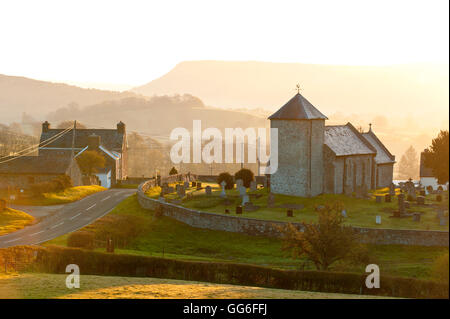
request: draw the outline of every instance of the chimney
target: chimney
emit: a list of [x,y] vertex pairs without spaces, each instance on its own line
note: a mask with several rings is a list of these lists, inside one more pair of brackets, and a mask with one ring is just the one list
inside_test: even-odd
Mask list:
[[101,137],[97,135],[93,134],[88,137],[88,149],[91,150],[97,150],[99,148],[101,140]]
[[50,123],[48,121],[44,121],[46,122],[42,123],[42,132],[44,133],[48,132],[50,127]]
[[118,123],[117,124],[117,129],[118,133],[123,134],[125,134],[125,130],[126,128],[125,124],[121,121]]

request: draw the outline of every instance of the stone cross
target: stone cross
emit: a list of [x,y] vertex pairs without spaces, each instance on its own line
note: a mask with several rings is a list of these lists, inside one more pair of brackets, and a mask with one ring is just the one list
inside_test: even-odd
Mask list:
[[236,182],[236,187],[239,191],[240,187],[244,186],[243,185],[243,180],[241,179],[237,179]]
[[240,186],[239,189],[239,194],[241,197],[245,195],[246,193],[246,188],[244,186]]
[[207,185],[209,186],[206,186],[205,191],[206,195],[211,195],[212,193],[212,191],[211,186]]
[[256,181],[251,181],[250,186],[250,190],[252,191],[256,191],[257,189],[257,185]]
[[226,196],[226,192],[225,190],[226,182],[224,181],[222,181],[220,185],[221,185],[222,188],[220,196],[223,198],[227,197]]

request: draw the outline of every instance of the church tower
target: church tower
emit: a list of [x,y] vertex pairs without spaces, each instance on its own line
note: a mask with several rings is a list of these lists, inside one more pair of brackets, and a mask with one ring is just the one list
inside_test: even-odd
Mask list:
[[[328,118],[317,109],[305,98],[299,92],[276,112],[269,117],[271,124],[271,128],[278,128],[278,169],[270,178],[271,193],[281,194],[306,197],[315,196],[323,193],[324,168],[323,157],[325,122]],[[275,156],[272,152],[270,156]]]

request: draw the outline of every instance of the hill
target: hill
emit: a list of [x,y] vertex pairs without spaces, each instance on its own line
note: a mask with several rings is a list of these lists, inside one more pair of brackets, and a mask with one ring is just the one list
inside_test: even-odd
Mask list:
[[357,113],[387,114],[397,116],[405,113],[414,114],[432,114],[436,112],[448,112],[448,88],[449,82],[448,65],[416,64],[389,66],[348,66],[289,63],[205,61],[190,61],[180,63],[165,75],[133,90],[135,92],[148,96],[159,94],[189,93],[201,97],[205,104],[221,107],[245,108],[264,108],[274,112],[294,94],[296,84],[300,83],[304,94],[310,101],[328,116],[338,112],[346,114]]
[[2,115],[1,122],[5,123],[19,120],[24,112],[39,119],[43,119],[45,114],[54,110],[72,103],[80,106],[84,106],[102,102],[106,100],[114,100],[137,95],[135,93],[106,91],[94,89],[86,89],[61,83],[55,83],[31,79],[23,77],[11,76],[0,74],[0,112]]

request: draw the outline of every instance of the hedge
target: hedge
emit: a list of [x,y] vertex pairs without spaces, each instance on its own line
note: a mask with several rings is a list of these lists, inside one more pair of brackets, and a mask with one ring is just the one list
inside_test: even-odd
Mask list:
[[[111,254],[89,251],[75,248],[51,247],[28,247],[19,250],[23,256],[25,250],[34,257],[27,270],[52,273],[65,273],[66,266],[73,263],[79,266],[82,274],[110,276],[143,277],[149,277],[173,279],[253,286],[272,288],[337,293],[372,295],[413,298],[448,298],[448,285],[435,282],[409,278],[382,276],[380,280],[380,289],[369,289],[365,287],[366,274],[312,271],[283,270],[253,265],[213,262],[185,261],[161,258],[120,254]],[[3,252],[0,248],[0,257]]]

